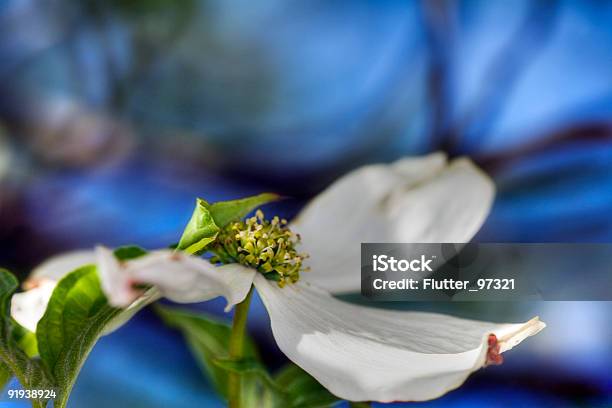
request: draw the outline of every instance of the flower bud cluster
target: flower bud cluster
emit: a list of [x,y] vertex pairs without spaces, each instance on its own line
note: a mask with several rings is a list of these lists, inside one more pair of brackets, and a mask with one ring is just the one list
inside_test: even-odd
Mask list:
[[216,255],[212,258],[212,262],[229,263],[239,263],[256,269],[267,278],[278,282],[278,286],[282,287],[289,283],[294,283],[299,280],[300,272],[306,269],[301,266],[307,255],[297,252],[296,247],[301,239],[288,228],[287,221],[276,216],[271,220],[265,219],[262,211],[258,210],[254,216],[245,220],[231,223],[220,232],[211,250]]

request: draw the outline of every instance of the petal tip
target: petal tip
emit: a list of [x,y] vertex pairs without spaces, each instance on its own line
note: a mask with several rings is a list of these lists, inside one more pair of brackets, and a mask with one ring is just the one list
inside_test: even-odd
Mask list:
[[500,351],[502,353],[511,349],[527,338],[533,336],[538,333],[546,327],[545,323],[539,319],[539,315],[522,324],[518,325],[517,328],[499,337]]
[[466,156],[463,156],[456,158],[450,162],[449,167],[460,168],[464,168],[468,170],[472,171],[481,176],[482,179],[491,190],[494,196],[496,189],[495,183],[492,178],[481,168],[468,157]]

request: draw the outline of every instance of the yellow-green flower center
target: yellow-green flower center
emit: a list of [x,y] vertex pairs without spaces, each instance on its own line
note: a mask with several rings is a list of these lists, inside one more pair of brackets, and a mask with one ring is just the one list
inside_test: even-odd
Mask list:
[[213,262],[228,263],[239,263],[256,269],[267,278],[278,282],[278,286],[282,287],[288,283],[296,283],[299,279],[300,271],[306,270],[301,266],[307,255],[297,252],[296,247],[301,239],[288,228],[287,221],[276,216],[271,220],[266,220],[262,211],[258,210],[254,216],[243,221],[233,222],[220,231],[216,241],[211,250],[215,255],[212,259]]

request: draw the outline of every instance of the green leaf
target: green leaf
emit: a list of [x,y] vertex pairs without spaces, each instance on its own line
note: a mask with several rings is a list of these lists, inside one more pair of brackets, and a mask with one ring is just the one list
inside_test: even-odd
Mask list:
[[38,351],[36,335],[32,332],[19,325],[16,321],[12,320],[14,321],[13,337],[21,349],[25,352],[28,357],[33,357],[38,355]]
[[[215,364],[214,360],[228,355],[229,340],[231,333],[231,327],[227,324],[211,317],[200,313],[196,314],[189,311],[165,306],[156,305],[155,310],[166,324],[181,331],[191,351],[196,358],[207,378],[211,381],[218,393],[225,397],[227,396],[227,371]],[[257,352],[253,341],[248,336],[245,340],[245,357],[257,357]]]
[[[10,316],[10,307],[11,299],[18,286],[17,279],[9,272],[0,268],[0,317],[1,321],[0,334],[0,362],[1,378],[6,381],[13,375],[17,378],[23,387],[31,389],[50,389],[54,387],[54,381],[39,360],[30,358],[26,352],[20,347],[19,342],[24,336],[27,330],[17,324]],[[33,400],[32,403],[34,407],[45,407],[47,400]]]
[[295,364],[290,363],[282,369],[275,377],[276,384],[285,391],[288,406],[298,408],[330,407],[340,400],[328,391],[311,376]]
[[261,362],[254,358],[243,358],[238,360],[234,360],[229,358],[213,358],[213,364],[227,372],[243,375],[254,375],[258,377],[269,387],[282,395],[283,392],[269,374],[267,369]]
[[0,361],[0,389],[3,389],[9,381],[13,376],[13,375],[11,371],[7,365]]
[[255,406],[263,408],[288,408],[293,406],[290,403],[290,398],[271,376],[266,368],[261,362],[254,358],[247,357],[238,360],[234,360],[229,358],[217,358],[212,362],[217,366],[223,369],[228,373],[239,374],[242,379],[243,388],[241,396],[241,405],[246,406]]
[[134,259],[143,256],[147,254],[146,250],[138,246],[134,245],[123,246],[119,247],[114,250],[114,255],[118,260],[123,261]]
[[255,358],[246,358],[235,360],[228,358],[216,358],[213,363],[228,372],[239,374],[243,376],[256,376],[265,386],[259,396],[260,400],[258,405],[261,406],[263,399],[269,407],[314,408],[330,407],[340,400],[332,394],[321,385],[311,376],[299,367],[291,363],[284,367],[274,378],[270,376],[265,366]]
[[101,289],[95,265],[87,265],[72,272],[59,281],[50,299],[45,313],[38,324],[36,333],[40,355],[44,365],[56,380],[57,398],[54,403],[54,407],[64,407],[66,403],[79,371],[89,353],[107,325],[123,311],[109,306]]
[[[184,310],[164,306],[156,305],[155,309],[167,325],[181,331],[189,347],[202,369],[205,375],[211,381],[216,391],[223,397],[227,399],[228,370],[219,366],[218,359],[227,357],[229,353],[229,340],[231,333],[231,327],[227,324],[209,316]],[[249,407],[274,408],[283,406],[276,403],[277,399],[275,393],[269,392],[268,387],[261,383],[259,376],[249,373],[245,373],[242,378],[241,400],[242,406]],[[258,354],[255,345],[251,338],[246,335],[244,353],[247,359],[257,360]]]
[[80,268],[64,277],[57,285],[50,300],[45,313],[37,327],[37,337],[40,354],[45,365],[58,381],[58,398],[55,406],[64,406],[81,367],[96,341],[107,323],[120,313],[120,309],[113,308],[108,305],[105,297],[100,288],[99,279],[94,265],[88,265]]
[[[158,291],[154,288],[149,289],[135,302],[126,309],[120,309],[109,306],[106,298],[101,289],[96,266],[88,264],[68,274],[58,282],[53,292],[44,315],[38,323],[36,334],[30,332],[17,324],[10,316],[10,306],[11,298],[17,287],[17,281],[13,275],[6,271],[0,269],[0,314],[2,321],[0,336],[0,382],[7,379],[14,374],[25,389],[52,389],[58,394],[53,403],[55,408],[64,408],[71,390],[86,358],[100,336],[113,329],[133,316],[136,312],[159,296]],[[143,250],[135,247],[120,248],[118,257],[129,259],[142,255]],[[44,407],[48,401],[32,401],[35,407]],[[30,358],[39,352],[40,358]]]
[[177,249],[185,251],[189,253],[194,254],[201,252],[207,245],[215,240],[220,229],[216,224],[209,209],[209,205],[205,200],[198,198],[196,202],[196,206],[190,219],[182,235],[178,244]]
[[228,350],[231,326],[206,315],[165,306],[156,305],[155,310],[169,326],[179,329],[183,334],[189,347],[207,376],[221,395],[227,398],[227,377],[229,372],[243,375],[241,401],[243,406],[249,406],[276,408],[304,408],[327,407],[332,405],[339,400],[331,394],[313,378],[298,367],[292,364],[283,369],[277,376],[272,377],[259,359],[253,340],[247,336],[245,340],[245,357],[239,360],[228,359]]
[[281,199],[279,195],[272,193],[263,193],[258,195],[235,200],[216,202],[209,206],[209,210],[217,226],[222,228],[234,221],[237,221],[243,218],[255,209],[263,205]]

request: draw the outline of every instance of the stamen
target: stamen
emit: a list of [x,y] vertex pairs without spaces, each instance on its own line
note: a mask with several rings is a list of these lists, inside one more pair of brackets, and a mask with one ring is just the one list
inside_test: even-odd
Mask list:
[[297,252],[296,247],[299,243],[299,236],[293,233],[287,226],[287,221],[276,216],[271,220],[266,220],[262,211],[258,210],[254,216],[245,220],[232,223],[220,231],[216,242],[210,250],[216,255],[210,260],[220,263],[239,263],[256,269],[267,278],[278,282],[278,286],[282,287],[289,283],[294,283],[298,281],[300,271],[306,270],[301,264],[308,255]]

